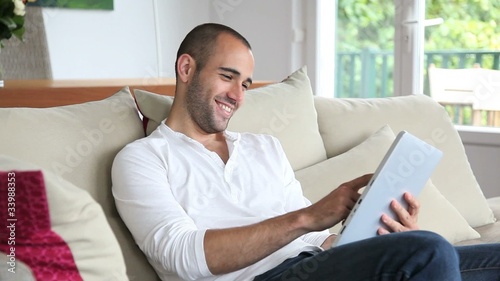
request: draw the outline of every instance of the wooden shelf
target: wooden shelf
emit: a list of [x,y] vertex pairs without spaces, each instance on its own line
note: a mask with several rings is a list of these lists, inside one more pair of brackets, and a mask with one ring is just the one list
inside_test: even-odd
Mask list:
[[104,99],[112,95],[124,87],[129,86],[131,90],[138,88],[160,94],[173,96],[175,92],[175,78],[152,78],[150,79],[115,79],[93,80],[6,80],[3,88],[0,88],[0,107],[47,107],[73,104]]
[[[92,80],[6,80],[3,88],[0,88],[0,107],[31,107],[40,108],[76,104],[91,101],[101,100],[112,95],[127,85],[133,92],[133,89],[140,89],[164,95],[175,96],[175,78],[149,78],[147,79],[114,79]],[[253,82],[252,88],[258,87],[269,84],[270,82]]]

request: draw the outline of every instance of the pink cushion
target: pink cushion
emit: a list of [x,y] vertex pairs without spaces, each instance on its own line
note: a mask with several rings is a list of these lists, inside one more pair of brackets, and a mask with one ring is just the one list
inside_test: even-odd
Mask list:
[[41,171],[9,171],[0,173],[0,193],[7,196],[0,196],[0,213],[1,229],[7,229],[9,236],[0,236],[0,250],[6,253],[11,263],[20,260],[30,267],[37,280],[69,280],[82,280],[70,249],[64,240],[56,233],[51,230],[50,216],[43,175]]

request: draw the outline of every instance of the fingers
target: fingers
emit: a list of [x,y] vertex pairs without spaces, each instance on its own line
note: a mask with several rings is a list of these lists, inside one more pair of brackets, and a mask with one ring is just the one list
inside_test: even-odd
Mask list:
[[414,198],[411,194],[407,192],[407,193],[404,194],[404,198],[405,200],[408,204],[408,212],[411,216],[415,216],[418,215],[420,207],[420,204],[418,200]]
[[402,225],[406,225],[411,224],[412,220],[412,216],[410,214],[407,210],[403,208],[403,206],[399,204],[400,203],[395,200],[394,199],[391,203],[391,208],[396,214],[400,221]]
[[387,229],[380,227],[377,231],[377,232],[379,235],[383,235],[391,233],[391,231],[390,233]]
[[348,182],[342,184],[331,192],[326,196],[317,202],[306,208],[310,218],[312,219],[311,229],[317,230],[317,229],[321,230],[333,226],[347,217],[360,197],[359,190],[367,185],[373,174],[366,174]]
[[348,212],[346,212],[342,218],[345,219],[353,208],[356,203],[360,197],[359,189],[360,189],[366,186],[374,174],[366,174],[347,182],[342,184],[335,190],[342,194],[348,198],[348,202],[344,201],[344,205]]
[[408,209],[402,208],[404,207],[395,200],[392,201],[390,206],[396,215],[399,221],[394,220],[386,214],[382,215],[381,219],[383,223],[387,226],[387,230],[382,228],[378,230],[379,235],[386,234],[392,232],[400,232],[419,229],[417,221],[418,221],[418,216],[420,204],[410,193],[405,193],[404,196],[405,201],[408,203]]
[[[385,230],[385,233],[396,232],[402,232],[410,230],[407,228],[402,224],[385,214],[383,214],[381,218],[382,222],[387,226],[387,229],[380,228],[383,230]],[[379,232],[380,234],[380,230],[379,228]]]
[[362,176],[361,176],[350,181],[342,184],[341,186],[346,186],[351,188],[357,191],[362,188],[366,186],[370,180],[372,178],[373,174],[366,174]]

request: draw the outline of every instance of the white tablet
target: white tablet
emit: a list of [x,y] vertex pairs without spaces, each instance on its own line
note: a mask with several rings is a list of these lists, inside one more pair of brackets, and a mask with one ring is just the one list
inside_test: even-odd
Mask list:
[[403,198],[404,192],[410,192],[413,196],[417,197],[427,182],[442,156],[442,152],[434,147],[405,131],[401,131],[398,135],[388,151],[348,217],[333,243],[332,247],[376,236],[378,228],[385,225],[381,222],[381,217],[384,213],[397,220],[396,216],[390,208],[390,203],[394,198],[406,209],[408,205]]

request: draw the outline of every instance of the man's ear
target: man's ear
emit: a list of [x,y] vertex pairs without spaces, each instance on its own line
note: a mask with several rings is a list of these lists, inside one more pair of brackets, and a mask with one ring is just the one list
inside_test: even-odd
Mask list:
[[183,54],[178,58],[177,63],[177,69],[178,75],[180,80],[185,83],[188,82],[195,71],[196,64],[194,59],[188,54]]

